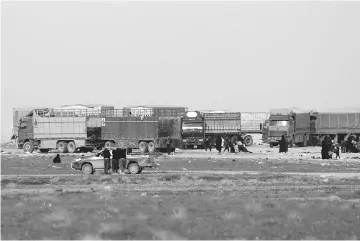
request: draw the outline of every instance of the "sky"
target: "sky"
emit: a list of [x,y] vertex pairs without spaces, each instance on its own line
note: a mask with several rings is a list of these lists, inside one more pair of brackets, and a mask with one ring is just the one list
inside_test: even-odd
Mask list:
[[13,108],[44,107],[55,107],[71,104],[100,104],[113,105],[118,108],[130,105],[168,105],[185,106],[192,110],[224,110],[254,112],[293,106],[306,109],[353,106],[359,106],[360,74],[360,2],[237,2],[99,2],[7,2],[2,1],[1,26],[1,135],[9,138],[11,133]]

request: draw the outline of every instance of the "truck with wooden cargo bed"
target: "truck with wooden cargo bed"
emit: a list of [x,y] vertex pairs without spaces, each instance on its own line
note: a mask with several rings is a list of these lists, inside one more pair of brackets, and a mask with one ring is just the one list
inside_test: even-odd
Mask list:
[[169,136],[172,140],[171,149],[179,148],[181,143],[180,125],[181,117],[163,116],[158,116],[154,115],[150,116],[128,116],[123,109],[118,110],[92,111],[82,109],[78,110],[37,109],[20,119],[18,133],[18,148],[23,148],[25,152],[31,152],[35,149],[45,152],[55,149],[62,153],[68,152],[72,153],[82,147],[100,149],[104,147],[117,147],[126,148],[130,150],[137,149],[142,153],[151,153],[157,150],[162,151],[166,149],[165,139]]
[[182,125],[183,147],[196,147],[203,148],[204,140],[210,139],[211,143],[214,144],[218,134],[223,138],[229,137],[232,143],[237,142],[244,135],[244,145],[249,146],[253,145],[253,141],[252,134],[261,134],[262,130],[263,122],[268,118],[269,114],[264,112],[246,112],[242,113],[238,112],[214,111],[194,111],[190,112],[187,112],[183,118]]

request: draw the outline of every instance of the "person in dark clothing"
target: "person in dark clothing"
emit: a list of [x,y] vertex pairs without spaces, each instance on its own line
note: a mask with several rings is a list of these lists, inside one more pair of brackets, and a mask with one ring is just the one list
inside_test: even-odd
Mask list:
[[204,142],[205,146],[205,150],[206,152],[208,148],[209,149],[211,153],[212,145],[210,137],[209,137],[205,139],[205,144]]
[[54,159],[53,158],[53,163],[61,163],[60,155],[58,153]]
[[235,146],[233,142],[232,144],[231,140],[229,143],[230,151],[231,153],[235,153],[235,147],[233,146]]
[[170,149],[171,146],[172,140],[169,135],[166,139],[167,151],[168,155],[170,155],[171,151],[171,147]]
[[334,152],[336,155],[336,159],[339,157],[340,160],[340,145],[338,143],[334,143],[333,148]]
[[216,142],[216,148],[218,151],[220,155],[221,153],[221,148],[222,140],[220,136],[221,135],[217,135]]
[[228,151],[229,152],[230,152],[229,147],[230,147],[229,143],[229,139],[227,136],[224,141],[224,149],[223,154],[227,149]]
[[119,154],[120,164],[119,162],[121,173],[123,174],[126,167],[126,149],[120,149]]
[[279,142],[279,153],[283,153],[281,152],[287,153],[288,149],[288,144],[286,138],[285,140],[285,135],[282,135],[282,137],[280,141]]
[[104,173],[107,174],[108,174],[108,172],[110,169],[110,159],[111,155],[109,150],[106,147],[104,151],[103,150],[104,164]]
[[329,151],[330,151],[329,149],[328,140],[328,136],[325,136],[323,141],[322,142],[322,147],[321,151],[322,159],[328,159],[330,158]]
[[116,173],[118,173],[119,167],[119,158],[120,160],[119,156],[120,152],[119,154],[120,149],[118,148],[115,150],[113,150],[112,168],[112,172],[115,174]]

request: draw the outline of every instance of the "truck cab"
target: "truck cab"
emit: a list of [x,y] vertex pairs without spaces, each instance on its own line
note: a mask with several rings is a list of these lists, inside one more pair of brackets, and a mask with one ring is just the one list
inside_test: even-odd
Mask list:
[[189,111],[184,114],[182,118],[181,125],[182,144],[183,148],[203,148],[204,144],[204,120],[201,114],[197,111]]
[[269,119],[268,136],[268,142],[270,145],[270,147],[276,146],[278,145],[280,140],[281,140],[282,135],[285,135],[290,147],[293,147],[294,143],[294,121],[291,115],[271,115]]

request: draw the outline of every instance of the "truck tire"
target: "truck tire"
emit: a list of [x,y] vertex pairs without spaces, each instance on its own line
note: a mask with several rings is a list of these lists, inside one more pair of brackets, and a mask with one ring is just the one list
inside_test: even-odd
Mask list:
[[155,151],[155,145],[153,141],[152,141],[148,143],[148,152],[150,153],[154,153]]
[[238,137],[236,136],[232,136],[231,138],[231,142],[232,144],[236,144],[238,141]]
[[105,148],[109,148],[114,147],[114,143],[111,141],[106,141],[104,145]]
[[25,144],[24,142],[23,148],[24,152],[27,152],[32,153],[34,149],[33,144],[30,142],[26,142]]
[[250,135],[246,135],[244,139],[245,146],[252,146],[253,144],[253,140],[251,136]]
[[67,151],[67,143],[62,141],[58,143],[57,148],[60,153],[66,153]]
[[140,169],[139,165],[137,163],[133,162],[134,163],[130,163],[128,167],[128,170],[130,174],[138,174]]
[[74,153],[76,150],[76,146],[74,141],[72,141],[67,144],[67,149],[69,153]]
[[142,154],[147,152],[148,146],[148,144],[146,142],[142,141],[139,143],[139,149]]

